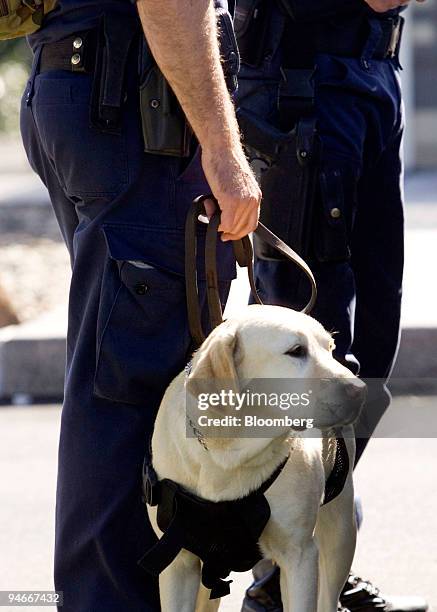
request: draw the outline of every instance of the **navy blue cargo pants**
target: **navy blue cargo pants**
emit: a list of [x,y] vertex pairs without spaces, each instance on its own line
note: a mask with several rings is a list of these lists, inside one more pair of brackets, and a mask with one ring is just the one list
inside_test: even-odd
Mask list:
[[[402,106],[396,60],[375,60],[372,55],[377,39],[370,37],[361,57],[349,58],[321,55],[317,57],[314,77],[315,95],[315,116],[322,145],[315,210],[317,217],[313,233],[314,247],[311,262],[318,284],[318,302],[312,314],[330,331],[335,331],[336,357],[369,382],[369,396],[358,427],[357,460],[391,399],[385,384],[392,368],[398,345],[403,267],[403,222],[401,141],[403,129]],[[282,16],[274,14],[271,25],[269,47],[277,50],[256,69],[243,65],[239,80],[239,106],[256,113],[273,124],[277,121],[278,86],[280,81]],[[307,283],[290,263],[258,259],[256,265],[256,277],[259,290],[266,303],[301,308],[306,302]],[[273,200],[262,203],[266,206],[276,206]]]
[[[135,74],[130,76],[120,135],[104,133],[89,128],[91,75],[49,70],[31,78],[22,101],[21,130],[30,163],[47,187],[71,258],[72,272],[69,312],[65,398],[62,414],[58,478],[56,520],[55,587],[64,593],[63,612],[145,612],[159,610],[157,582],[138,567],[137,562],[155,541],[141,497],[142,466],[158,405],[169,381],[185,366],[190,347],[184,289],[184,220],[192,198],[208,190],[197,154],[188,165],[177,158],[144,154]],[[224,300],[235,268],[231,246],[222,244],[219,259]]]

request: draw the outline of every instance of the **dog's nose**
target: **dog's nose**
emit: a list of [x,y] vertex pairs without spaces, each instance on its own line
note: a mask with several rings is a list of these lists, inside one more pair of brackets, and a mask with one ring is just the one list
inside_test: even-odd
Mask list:
[[355,401],[361,400],[359,401],[363,402],[367,394],[367,387],[365,383],[359,379],[349,379],[345,384],[345,391],[348,398]]

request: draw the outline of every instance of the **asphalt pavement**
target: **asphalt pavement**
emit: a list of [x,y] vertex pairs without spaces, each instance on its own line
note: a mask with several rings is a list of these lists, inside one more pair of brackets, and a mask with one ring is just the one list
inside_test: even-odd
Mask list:
[[[356,488],[364,507],[364,522],[361,530],[354,569],[367,578],[371,578],[387,592],[417,593],[427,597],[432,610],[437,611],[437,489],[434,484],[437,471],[437,440],[432,438],[412,439],[393,439],[377,438],[372,440],[356,472]],[[54,539],[54,510],[57,450],[60,416],[60,407],[56,405],[40,406],[26,407],[0,407],[0,463],[1,485],[0,520],[0,590],[41,590],[52,589],[52,558]],[[249,575],[235,575],[231,595],[223,600],[220,609],[229,612],[238,612],[243,592],[250,579]],[[435,396],[408,399],[412,411],[416,405],[431,408],[435,405]],[[397,397],[390,411],[396,411],[405,400]],[[28,612],[44,608],[32,607],[20,607]],[[11,612],[16,608],[4,607]]]

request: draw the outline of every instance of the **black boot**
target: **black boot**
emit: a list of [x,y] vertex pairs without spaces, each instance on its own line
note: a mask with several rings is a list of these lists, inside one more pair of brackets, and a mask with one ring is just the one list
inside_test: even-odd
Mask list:
[[345,586],[340,597],[340,602],[352,612],[372,612],[376,611],[383,612],[427,612],[428,606],[424,599],[420,597],[393,597],[382,595],[379,590],[373,584],[354,575],[350,574]]
[[[426,612],[429,608],[424,599],[419,597],[393,597],[382,595],[378,589],[368,581],[363,580],[355,575],[350,574],[341,594],[340,599],[339,611],[348,612]],[[254,569],[254,576],[255,580],[246,593],[241,612],[283,612],[280,592],[279,575],[279,568],[264,560]]]

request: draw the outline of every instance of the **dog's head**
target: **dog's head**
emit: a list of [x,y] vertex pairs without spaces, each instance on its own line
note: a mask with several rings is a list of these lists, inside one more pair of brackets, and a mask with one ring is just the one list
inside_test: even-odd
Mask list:
[[[286,388],[292,391],[294,384],[296,393],[308,393],[309,401],[294,402],[291,411],[293,418],[303,420],[312,418],[315,429],[328,429],[353,423],[358,417],[365,398],[366,386],[346,368],[333,358],[334,342],[332,336],[313,318],[289,309],[273,306],[249,306],[243,310],[239,316],[231,318],[214,330],[194,356],[191,373],[187,380],[187,389],[190,394],[196,396],[205,391],[206,385],[218,391],[223,382],[236,393],[243,391],[248,381],[266,381],[270,391],[277,385],[278,391],[285,390],[280,381],[286,381]],[[213,409],[214,416],[236,415],[230,407],[218,404]],[[261,417],[279,415],[278,410],[272,410],[271,406],[262,406],[259,413]]]

